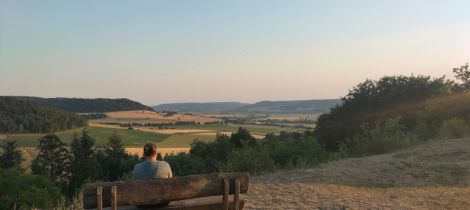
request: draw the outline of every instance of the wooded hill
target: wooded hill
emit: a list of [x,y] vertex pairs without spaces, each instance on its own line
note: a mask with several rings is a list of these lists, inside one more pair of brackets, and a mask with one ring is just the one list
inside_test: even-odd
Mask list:
[[153,107],[155,110],[160,111],[167,110],[167,111],[190,112],[215,113],[278,113],[282,114],[291,113],[323,113],[328,112],[330,108],[335,106],[342,101],[338,99],[320,99],[318,100],[308,100],[286,101],[261,101],[253,104],[249,104],[237,102],[225,102],[203,103],[177,103],[163,104]]
[[0,96],[0,133],[26,133],[31,132],[35,133],[44,132],[51,128],[55,131],[59,131],[79,127],[85,126],[87,121],[86,119],[74,113],[51,107],[38,104],[25,100],[20,100],[14,97]]
[[153,109],[138,102],[134,101],[124,98],[116,99],[98,98],[94,99],[82,98],[46,98],[36,97],[18,96],[14,98],[25,100],[32,101],[32,102],[61,109],[72,112],[87,113],[109,112],[118,111],[141,110],[148,110],[152,111]]

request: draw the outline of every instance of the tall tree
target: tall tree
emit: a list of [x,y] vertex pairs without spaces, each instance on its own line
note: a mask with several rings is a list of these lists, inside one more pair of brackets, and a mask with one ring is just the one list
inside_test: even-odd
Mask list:
[[18,166],[20,166],[22,160],[22,156],[20,152],[17,148],[17,142],[12,140],[6,140],[5,143],[0,146],[2,150],[3,150],[1,155],[0,156],[0,167],[5,169],[12,168]]
[[120,137],[115,133],[109,137],[106,149],[98,151],[97,156],[97,160],[99,164],[100,170],[100,179],[107,181],[114,181],[124,177],[131,172],[133,167],[139,160],[137,156],[130,155],[126,153]]
[[250,147],[254,147],[258,144],[256,144],[256,139],[252,136],[248,130],[241,127],[240,126],[237,132],[238,133],[233,133],[230,138],[230,142],[235,145],[236,148],[243,148]]
[[95,140],[90,136],[88,131],[85,127],[80,136],[77,134],[74,135],[71,146],[71,152],[73,156],[70,167],[71,176],[70,180],[69,189],[72,196],[75,192],[75,191],[88,181],[92,181],[96,179],[98,175],[98,165],[96,159],[96,153],[94,149]]
[[454,68],[453,71],[455,78],[461,82],[461,87],[466,91],[470,91],[470,74],[469,63],[467,63],[458,68]]
[[69,170],[71,158],[72,158],[66,146],[66,144],[61,141],[59,137],[53,134],[49,134],[39,139],[39,144],[37,148],[38,152],[38,156],[36,158],[32,163],[32,170],[33,174],[37,174],[44,175],[48,177],[53,181],[61,186],[65,186],[69,180],[70,176]]

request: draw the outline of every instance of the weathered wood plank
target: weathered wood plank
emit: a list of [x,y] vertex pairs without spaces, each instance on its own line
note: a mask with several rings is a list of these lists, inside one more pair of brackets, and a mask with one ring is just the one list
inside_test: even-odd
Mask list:
[[[226,177],[231,180],[238,176],[240,183],[240,193],[247,193],[249,186],[249,177],[248,173],[222,173],[218,174],[211,174],[195,175],[165,179],[140,180],[122,181],[114,182],[94,183],[86,185],[83,194],[83,203],[85,208],[96,208],[97,204],[96,187],[103,187],[103,205],[106,207],[110,206],[111,194],[111,186],[116,186],[119,193],[117,201],[117,206],[123,206],[149,204],[157,204],[171,201],[218,195],[222,195],[224,190],[223,179]],[[229,193],[234,193],[234,187],[232,182]]]
[[117,210],[117,188],[116,186],[112,186],[111,189],[111,204],[112,210]]
[[97,199],[96,208],[97,210],[101,210],[103,209],[102,200],[103,200],[102,197],[102,187],[97,187],[96,190],[96,201]]
[[[171,202],[168,206],[164,207],[154,208],[149,208],[145,210],[219,210],[223,209],[223,204],[220,197],[215,197],[217,198],[203,199],[204,200],[198,199],[194,201],[192,200],[177,201]],[[132,206],[127,206],[123,209],[130,210],[141,210],[140,208]],[[231,198],[229,201],[229,207],[230,209],[234,208],[234,202]],[[240,210],[242,210],[244,206],[245,202],[244,200],[240,200]]]
[[[201,203],[189,205],[170,206],[162,208],[158,208],[158,210],[219,210],[224,208],[224,204],[223,203],[219,203],[213,202],[215,203]],[[229,209],[233,209],[235,204],[233,203],[235,202],[231,201],[228,203]],[[244,200],[241,200],[240,203],[240,210],[243,209],[245,203]]]
[[240,208],[240,182],[238,178],[235,178],[235,185],[234,183],[235,187],[234,200],[234,210],[239,210]]
[[224,205],[223,210],[229,210],[229,198],[228,198],[230,187],[229,183],[229,179],[227,178],[226,177],[223,181],[224,186],[223,199],[223,203]]

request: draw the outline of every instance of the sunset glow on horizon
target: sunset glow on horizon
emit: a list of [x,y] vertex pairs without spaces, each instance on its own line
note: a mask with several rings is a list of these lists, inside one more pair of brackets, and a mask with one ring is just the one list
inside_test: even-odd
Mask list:
[[407,0],[393,1],[362,0],[358,1],[266,1],[90,1],[20,1],[0,0],[0,95],[21,95],[45,97],[128,98],[150,105],[172,102],[203,102],[226,101],[254,102],[264,100],[291,100],[337,98],[343,96],[355,85],[367,79],[377,79],[385,75],[429,75],[435,77],[446,76],[452,80],[452,69],[470,61],[470,1]]

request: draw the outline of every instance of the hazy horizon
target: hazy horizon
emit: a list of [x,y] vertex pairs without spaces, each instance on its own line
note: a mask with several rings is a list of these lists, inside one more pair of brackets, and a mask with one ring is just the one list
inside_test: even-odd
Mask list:
[[311,1],[168,1],[129,2],[121,1],[18,1],[0,0],[0,95],[16,95],[46,97],[111,98],[127,98],[149,105],[186,102],[220,102],[231,101],[247,103],[262,101],[332,99],[342,97],[355,85],[367,79],[377,79],[385,75],[429,75],[435,77],[446,76],[452,80],[452,69],[470,61],[470,1],[417,1]]

